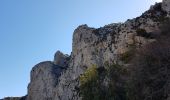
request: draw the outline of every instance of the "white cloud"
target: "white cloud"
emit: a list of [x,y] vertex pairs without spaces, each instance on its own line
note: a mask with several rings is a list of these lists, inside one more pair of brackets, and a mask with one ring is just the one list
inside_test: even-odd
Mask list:
[[155,0],[155,2],[162,2],[162,0]]

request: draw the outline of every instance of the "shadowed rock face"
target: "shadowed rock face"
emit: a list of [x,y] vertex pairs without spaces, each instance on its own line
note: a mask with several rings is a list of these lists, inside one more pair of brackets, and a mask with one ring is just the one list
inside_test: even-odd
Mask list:
[[[169,0],[163,0],[163,4],[159,3],[153,6],[139,17],[129,20],[124,23],[111,24],[97,29],[88,27],[87,25],[82,25],[77,28],[74,32],[73,37],[73,45],[72,54],[69,56],[64,54],[59,51],[57,51],[54,57],[54,62],[49,61],[43,62],[38,64],[34,66],[31,72],[31,81],[28,87],[28,94],[27,99],[23,98],[22,100],[81,100],[81,97],[79,95],[79,76],[84,73],[87,68],[93,65],[97,65],[98,67],[103,66],[106,61],[110,63],[115,62],[122,64],[118,56],[124,53],[130,49],[132,45],[139,49],[141,46],[156,40],[153,38],[151,38],[145,35],[141,35],[137,33],[137,29],[142,29],[146,31],[146,33],[151,33],[155,34],[159,31],[160,19],[166,17],[170,11],[170,7]],[[21,98],[9,98],[3,100],[21,100]]]
[[55,54],[54,59],[54,64],[60,66],[61,67],[65,67],[66,68],[68,64],[69,59],[69,55],[66,55],[59,51],[58,50]]
[[0,99],[1,100],[26,100],[26,96],[22,96],[24,97],[9,97],[2,99]]
[[31,74],[31,81],[28,87],[28,100],[52,100],[52,99],[55,94],[55,89],[54,91],[56,84],[57,86],[58,81],[58,77],[60,76],[63,69],[60,67],[49,61],[47,62],[43,62],[38,64],[32,69]]
[[56,91],[56,87],[59,82],[59,77],[60,77],[62,72],[67,68],[69,60],[69,56],[65,55],[59,51],[57,51],[54,57],[54,61],[52,62],[50,61],[42,62],[34,66],[31,72],[31,81],[28,87],[28,93],[27,100],[54,100],[54,97],[58,91]]

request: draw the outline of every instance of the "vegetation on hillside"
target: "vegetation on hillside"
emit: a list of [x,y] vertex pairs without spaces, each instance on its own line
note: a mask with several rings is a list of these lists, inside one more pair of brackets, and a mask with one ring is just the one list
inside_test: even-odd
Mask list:
[[[144,46],[139,50],[136,50],[136,51],[135,55],[131,56],[131,52],[129,51],[122,56],[122,61],[123,59],[126,63],[130,63],[130,67],[127,68],[123,66],[121,66],[117,64],[110,64],[106,63],[105,66],[101,67],[94,66],[90,67],[87,70],[80,78],[80,93],[82,97],[83,100],[169,100],[170,98],[170,21],[166,20],[161,27],[161,33],[154,37],[156,41]],[[143,30],[138,30],[139,35],[145,36],[146,35],[141,32],[147,33]],[[151,37],[147,35],[146,37]]]
[[132,67],[131,75],[129,81],[129,85],[128,87],[130,92],[128,93],[129,100],[168,100],[168,98],[170,98],[170,55],[170,25],[169,27],[170,21],[168,20],[162,25],[161,30],[162,32],[155,38],[158,40],[145,46],[137,52],[137,54],[134,58],[132,62],[133,66]]
[[113,65],[108,65],[104,67],[97,68],[96,66],[93,66],[87,69],[85,73],[80,77],[80,82],[81,86],[80,87],[81,95],[83,100],[124,100],[125,96],[124,84],[121,78],[122,74],[125,74],[126,72],[126,71],[122,66],[115,64],[111,64]]

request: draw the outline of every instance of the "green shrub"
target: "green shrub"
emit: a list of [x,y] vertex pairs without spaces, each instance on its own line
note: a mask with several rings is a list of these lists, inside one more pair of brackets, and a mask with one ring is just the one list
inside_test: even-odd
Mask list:
[[[107,94],[109,94],[108,99],[104,99],[107,100],[126,100],[126,88],[125,90],[126,81],[123,79],[128,73],[126,68],[123,68],[125,67],[118,64],[113,63],[113,64],[106,66],[106,75],[109,80],[108,84],[109,90],[108,92],[107,90]],[[109,99],[111,97],[114,99]]]
[[122,61],[125,63],[127,63],[133,58],[134,54],[134,52],[129,50],[130,51],[124,52],[126,53],[121,54],[120,59]]
[[132,44],[128,46],[129,48],[127,49],[129,50],[124,53],[120,55],[120,60],[124,62],[125,64],[130,62],[133,58],[135,54],[136,50],[136,45],[134,44]]
[[[156,41],[142,47],[137,52],[135,45],[131,45],[129,49],[130,50],[126,52],[121,56],[122,61],[123,61],[130,64],[127,68],[118,64],[110,64],[106,61],[105,66],[98,68],[95,66],[90,67],[80,78],[80,92],[83,100],[169,100],[170,96],[170,83],[169,85],[170,79],[170,73],[169,75],[170,69],[170,21],[168,21],[164,23],[163,24],[161,28],[161,33],[157,36]],[[138,30],[138,34],[143,34],[145,38],[145,30]],[[130,77],[129,75],[130,72]]]
[[97,100],[99,99],[98,92],[99,92],[98,90],[99,86],[98,83],[99,85],[98,80],[98,76],[97,67],[93,65],[92,67],[88,68],[84,74],[80,76],[80,93],[82,97],[83,100]]
[[110,64],[112,65],[107,64],[106,66],[97,68],[96,66],[93,66],[87,69],[85,73],[80,77],[80,93],[82,97],[83,100],[126,100],[126,93],[124,87],[124,83],[122,79],[121,78],[122,74],[126,72],[124,68],[121,66],[117,64]]
[[81,85],[84,85],[88,83],[89,82],[97,80],[98,76],[97,68],[94,64],[92,67],[88,68],[84,74],[80,76],[80,81]]

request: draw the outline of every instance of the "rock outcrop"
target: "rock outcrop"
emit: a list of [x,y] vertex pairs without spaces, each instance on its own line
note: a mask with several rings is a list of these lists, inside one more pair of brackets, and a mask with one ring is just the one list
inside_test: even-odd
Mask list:
[[133,46],[139,48],[143,45],[151,42],[155,39],[150,35],[150,37],[140,35],[137,31],[137,30],[142,29],[146,31],[146,34],[154,34],[152,35],[157,34],[157,31],[159,31],[160,17],[164,19],[167,15],[167,14],[161,7],[161,3],[159,3],[151,7],[151,9],[141,15],[141,16],[131,20],[126,21],[125,23],[111,24],[97,29],[88,27],[87,25],[82,25],[77,28],[74,32],[73,39],[73,47],[70,63],[68,69],[61,75],[59,84],[56,86],[57,91],[61,91],[55,96],[55,100],[81,100],[81,99],[78,92],[79,88],[77,88],[79,85],[79,76],[84,73],[87,68],[93,66],[91,65],[95,65],[98,67],[103,66],[105,62],[110,62],[108,63],[116,62],[123,63],[119,60],[119,56],[124,53],[128,51]]
[[165,10],[169,15],[170,13],[170,1],[168,0],[163,0],[162,6],[163,10]]
[[33,68],[31,72],[31,81],[28,87],[28,93],[27,100],[53,100],[54,97],[57,92],[56,90],[55,92],[55,87],[56,87],[59,81],[59,77],[61,76],[62,71],[66,69],[68,65],[67,65],[69,58],[69,56],[63,54],[59,51],[57,51],[55,55],[54,60],[53,62],[49,61],[45,62],[42,62],[36,65]]
[[[28,87],[28,94],[26,98],[21,100],[82,100],[79,94],[79,79],[80,75],[84,73],[86,69],[94,65],[98,67],[103,67],[106,62],[111,63],[115,62],[117,63],[124,64],[124,62],[120,60],[120,56],[125,53],[130,49],[134,47],[139,48],[144,45],[151,42],[155,41],[154,36],[158,34],[160,30],[159,31],[160,22],[170,15],[170,0],[163,0],[163,3],[158,3],[153,6],[139,17],[129,20],[124,23],[113,23],[97,29],[88,27],[87,25],[82,25],[77,28],[74,32],[73,37],[73,43],[72,52],[70,56],[63,54],[59,51],[56,52],[53,62],[49,61],[40,63],[36,65],[33,68],[31,72],[31,81]],[[9,98],[3,100],[20,100],[22,99],[15,99]],[[142,30],[145,34],[141,34]]]
[[31,74],[31,82],[28,87],[28,100],[52,100],[52,99],[55,94],[55,89],[54,91],[56,84],[57,86],[58,81],[58,77],[60,76],[63,69],[62,68],[58,66],[53,64],[53,63],[49,61],[50,62],[43,62],[39,64],[38,64],[32,69]]
[[66,68],[68,64],[69,59],[69,55],[66,55],[62,53],[59,51],[58,50],[55,54],[54,59],[54,64],[60,66],[61,67],[65,67]]
[[[26,96],[23,96],[23,97],[7,97],[3,99],[2,100],[26,100]],[[1,99],[0,100],[1,100]]]

